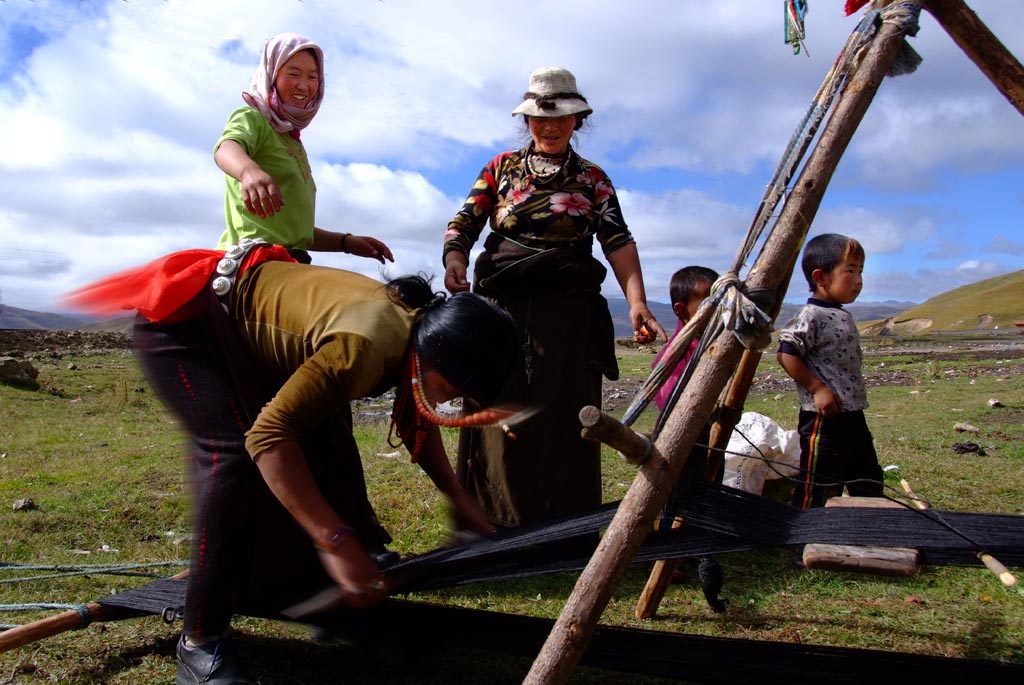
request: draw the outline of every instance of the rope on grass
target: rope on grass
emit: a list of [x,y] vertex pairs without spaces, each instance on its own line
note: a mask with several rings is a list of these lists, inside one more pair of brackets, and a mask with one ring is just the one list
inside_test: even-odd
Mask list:
[[137,569],[173,567],[187,566],[189,561],[181,560],[172,561],[111,564],[73,565],[24,564],[13,562],[0,562],[0,572],[11,570],[26,571],[56,571],[56,573],[8,578],[0,578],[0,585],[21,582],[51,579],[85,575],[111,575],[157,577],[162,577],[163,574],[153,572],[139,571]]

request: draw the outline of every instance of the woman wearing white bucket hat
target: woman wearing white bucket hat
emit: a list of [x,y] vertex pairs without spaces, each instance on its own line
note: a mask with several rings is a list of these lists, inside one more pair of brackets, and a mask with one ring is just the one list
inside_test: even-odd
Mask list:
[[543,407],[540,413],[517,430],[515,438],[487,429],[464,429],[460,436],[458,474],[462,482],[495,524],[511,527],[589,510],[601,504],[600,445],[581,439],[577,412],[585,405],[601,405],[601,375],[615,380],[619,373],[614,352],[614,330],[607,304],[599,291],[607,269],[591,254],[596,237],[629,304],[631,321],[637,341],[666,340],[665,333],[648,308],[636,244],[624,221],[613,184],[601,168],[576,154],[569,141],[592,111],[569,70],[547,66],[531,73],[528,92],[512,113],[522,115],[532,139],[524,148],[499,154],[484,167],[461,210],[448,225],[444,244],[445,286],[453,293],[471,289],[467,277],[470,251],[489,221],[491,229],[474,267],[472,289],[495,300],[516,319],[524,353],[521,365],[503,392],[502,400]]

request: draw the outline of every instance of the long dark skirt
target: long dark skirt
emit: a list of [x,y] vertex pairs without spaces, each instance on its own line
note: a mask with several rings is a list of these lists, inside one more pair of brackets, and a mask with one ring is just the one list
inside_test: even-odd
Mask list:
[[618,371],[614,356],[611,322],[606,301],[599,294],[506,297],[500,302],[516,320],[524,346],[524,359],[498,401],[542,407],[542,411],[516,430],[514,440],[497,428],[461,430],[456,472],[464,488],[473,496],[493,523],[504,526],[516,526],[591,510],[602,503],[600,444],[580,438],[579,410],[585,405],[601,406],[601,373],[616,379]]
[[[208,316],[176,324],[160,325],[138,320],[135,329],[135,347],[148,379],[191,437],[188,471],[193,497],[193,536],[190,571],[185,601],[184,631],[197,638],[222,634],[229,626],[232,613],[250,608],[275,611],[331,583],[308,537],[270,491],[244,446],[244,434],[250,425],[216,333]],[[339,407],[336,419],[303,436],[300,444],[319,489],[343,519],[354,527],[369,549],[380,548],[389,540],[377,522],[368,501],[357,447],[351,433],[350,407]],[[267,379],[271,375],[254,367],[253,372]],[[245,353],[233,348],[231,354]]]

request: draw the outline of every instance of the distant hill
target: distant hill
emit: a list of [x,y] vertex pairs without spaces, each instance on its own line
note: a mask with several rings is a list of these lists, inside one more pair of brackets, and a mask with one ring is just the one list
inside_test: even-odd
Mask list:
[[93,317],[32,311],[0,304],[0,329],[45,330],[121,331],[130,329],[134,318],[131,314],[107,320],[97,320]]
[[936,296],[919,305],[910,308],[878,324],[873,332],[886,332],[898,334],[1007,329],[1013,329],[1015,322],[1024,320],[1024,269],[1007,274],[956,288]]
[[[887,300],[882,302],[875,302],[855,303],[848,305],[844,305],[844,309],[848,310],[859,324],[879,320],[883,320],[898,315],[909,308],[914,307],[917,303],[906,301]],[[780,327],[796,314],[803,303],[797,304],[784,303],[776,323]]]
[[83,317],[32,311],[0,304],[0,328],[7,329],[34,329],[53,330],[58,329],[65,330],[78,329],[91,322]]
[[[1012,329],[1016,321],[1024,320],[1024,269],[957,288],[936,296],[921,304],[891,300],[877,303],[856,303],[846,306],[860,324],[869,324],[863,331],[875,335],[884,332],[899,334],[992,329]],[[122,331],[130,329],[133,319],[132,315],[101,321],[79,316],[32,311],[0,304],[0,329],[88,330],[101,331]],[[631,338],[632,333],[626,300],[609,296],[608,301],[617,338]],[[669,333],[675,328],[675,317],[668,303],[649,302],[652,311]],[[796,312],[800,304],[784,303],[776,323],[780,327]]]

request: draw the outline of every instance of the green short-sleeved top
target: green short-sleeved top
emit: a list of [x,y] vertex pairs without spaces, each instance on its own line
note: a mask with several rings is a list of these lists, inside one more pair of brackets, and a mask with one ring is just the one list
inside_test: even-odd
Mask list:
[[236,141],[256,163],[274,179],[284,197],[284,205],[279,213],[262,218],[247,211],[242,200],[240,182],[226,174],[225,214],[226,228],[217,245],[217,249],[225,249],[238,243],[241,238],[263,238],[269,242],[291,248],[307,249],[312,245],[313,237],[316,189],[304,145],[288,134],[275,131],[267,120],[258,110],[244,105],[232,112],[214,148],[214,153],[225,140]]
[[246,346],[266,368],[276,371],[284,385],[261,411],[246,435],[246,449],[253,457],[280,441],[293,440],[337,410],[339,406],[357,398],[376,395],[398,384],[416,313],[389,299],[385,285],[365,276],[337,269],[284,262],[268,262],[248,270],[239,280],[231,312]]

